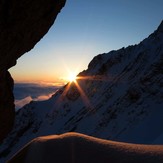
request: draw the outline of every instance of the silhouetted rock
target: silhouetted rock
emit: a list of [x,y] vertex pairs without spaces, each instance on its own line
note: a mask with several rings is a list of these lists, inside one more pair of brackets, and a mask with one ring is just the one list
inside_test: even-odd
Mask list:
[[0,140],[2,140],[7,133],[11,130],[13,125],[15,113],[14,108],[14,99],[12,91],[13,91],[13,80],[8,71],[2,71],[0,74]]
[[14,122],[14,100],[12,91],[13,83],[11,76],[7,70],[16,64],[16,60],[25,53],[32,49],[39,40],[46,34],[56,18],[57,15],[65,4],[65,0],[13,0],[9,1],[5,0],[0,0],[0,59],[0,142],[4,137],[11,129]]

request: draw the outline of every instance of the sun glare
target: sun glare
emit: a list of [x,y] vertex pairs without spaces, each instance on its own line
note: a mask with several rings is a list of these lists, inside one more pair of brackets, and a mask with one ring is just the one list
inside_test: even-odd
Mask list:
[[76,74],[72,73],[70,73],[68,78],[69,82],[76,82]]

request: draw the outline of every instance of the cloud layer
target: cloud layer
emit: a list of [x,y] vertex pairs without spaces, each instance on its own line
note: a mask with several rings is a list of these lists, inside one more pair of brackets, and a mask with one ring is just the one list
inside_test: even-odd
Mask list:
[[59,87],[60,86],[48,85],[43,84],[27,83],[16,83],[14,86],[15,105],[16,110],[17,110],[22,107],[29,102],[35,100],[33,101],[38,101],[45,100],[51,97],[51,95],[53,95]]

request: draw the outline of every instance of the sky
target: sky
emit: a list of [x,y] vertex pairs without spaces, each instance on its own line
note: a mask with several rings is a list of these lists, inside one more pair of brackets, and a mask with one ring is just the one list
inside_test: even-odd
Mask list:
[[86,69],[89,63],[93,58],[94,56],[131,45],[137,44],[152,33],[158,26],[163,19],[163,0],[67,0],[65,7],[60,11],[54,24],[40,42],[38,42],[34,48],[29,52],[25,54],[20,58],[18,60],[16,66],[10,69],[11,74],[16,82],[21,82],[52,83],[55,85],[65,84],[69,75],[71,72],[77,74]]

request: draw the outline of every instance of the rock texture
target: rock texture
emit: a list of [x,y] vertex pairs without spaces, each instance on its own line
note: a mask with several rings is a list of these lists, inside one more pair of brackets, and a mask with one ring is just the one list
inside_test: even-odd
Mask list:
[[46,34],[56,18],[57,15],[65,4],[65,0],[14,0],[8,1],[4,0],[0,0],[0,142],[10,130],[14,122],[14,100],[12,92],[13,82],[12,78],[7,70],[16,64],[16,60],[25,53],[32,49],[39,40]]

